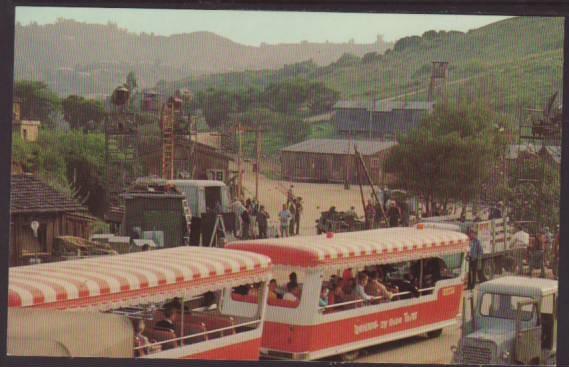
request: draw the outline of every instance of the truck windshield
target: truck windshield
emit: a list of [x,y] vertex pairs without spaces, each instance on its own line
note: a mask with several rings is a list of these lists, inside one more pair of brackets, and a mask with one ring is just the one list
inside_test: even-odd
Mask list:
[[[532,299],[528,297],[524,297],[501,294],[487,293],[483,293],[480,305],[480,314],[483,316],[514,320],[515,320],[517,311],[518,303],[521,302],[531,301]],[[527,304],[522,307],[521,314],[521,321],[528,321],[532,319],[535,312],[533,304]]]

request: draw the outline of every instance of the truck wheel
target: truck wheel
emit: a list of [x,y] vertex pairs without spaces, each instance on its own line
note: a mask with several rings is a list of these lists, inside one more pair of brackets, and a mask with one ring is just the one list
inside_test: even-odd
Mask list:
[[437,329],[439,330],[435,330],[428,332],[427,333],[427,337],[430,338],[434,338],[438,337],[442,335],[442,329]]
[[488,281],[488,280],[492,279],[494,272],[494,267],[493,260],[491,259],[484,259],[482,263],[482,269],[481,274],[482,278],[482,282]]

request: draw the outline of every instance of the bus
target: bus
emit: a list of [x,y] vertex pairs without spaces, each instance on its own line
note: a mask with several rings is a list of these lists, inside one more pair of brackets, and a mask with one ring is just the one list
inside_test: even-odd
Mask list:
[[[422,334],[432,337],[440,336],[444,328],[457,324],[466,275],[465,255],[469,247],[468,236],[458,232],[422,228],[405,228],[401,227],[354,232],[232,242],[226,248],[270,256],[277,286],[290,281],[298,284],[296,297],[269,297],[261,346],[261,356],[274,359],[313,360],[339,355],[347,359],[354,359],[361,348]],[[386,294],[362,298],[353,295],[354,282],[358,282],[361,274],[368,274],[383,284]],[[238,314],[254,306],[254,298],[236,295],[229,298],[227,308]],[[330,289],[326,298],[326,288]]]
[[[17,267],[9,269],[9,308],[43,309],[49,312],[71,313],[80,311],[119,315],[129,320],[134,342],[124,354],[134,357],[145,358],[219,359],[258,360],[267,295],[267,283],[271,276],[271,262],[268,257],[250,252],[185,246],[158,250]],[[247,311],[234,314],[226,307],[226,300],[234,289],[246,290],[251,302]],[[159,327],[161,321],[167,317],[173,323],[172,329]],[[80,329],[77,335],[97,335]],[[99,340],[83,340],[88,344],[96,344]],[[61,342],[43,341],[49,345],[55,345]],[[85,321],[85,327],[97,327],[90,323]],[[29,344],[39,339],[30,337]],[[117,330],[125,329],[117,323]],[[76,315],[69,318],[77,321]],[[50,334],[44,330],[41,335]],[[76,357],[86,356],[80,353]]]

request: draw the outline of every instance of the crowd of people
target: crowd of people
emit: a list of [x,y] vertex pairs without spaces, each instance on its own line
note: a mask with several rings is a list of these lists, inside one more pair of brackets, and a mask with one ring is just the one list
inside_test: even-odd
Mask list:
[[[235,229],[236,237],[243,239],[266,238],[270,237],[268,230],[271,217],[264,205],[259,204],[256,200],[252,199],[240,200],[236,198],[232,204],[232,210],[236,218]],[[287,193],[287,202],[283,204],[282,209],[277,215],[279,226],[279,236],[284,237],[298,235],[300,231],[300,221],[303,210],[302,197],[296,197],[293,193],[293,186],[291,186]]]

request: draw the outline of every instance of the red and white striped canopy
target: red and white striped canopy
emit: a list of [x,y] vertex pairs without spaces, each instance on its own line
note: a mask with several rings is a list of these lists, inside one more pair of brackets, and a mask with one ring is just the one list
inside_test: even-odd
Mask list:
[[262,255],[240,251],[212,248],[188,247],[179,247],[167,249],[121,255],[100,257],[10,268],[9,273],[9,307],[38,307],[62,309],[81,308],[92,308],[103,310],[161,301],[167,298],[196,296],[207,291],[267,280],[270,276],[270,259]]
[[465,234],[453,231],[410,228],[392,228],[334,234],[330,239],[327,235],[299,236],[271,239],[232,242],[226,248],[249,251],[269,256],[274,265],[306,268],[323,267],[327,268],[334,267],[340,268],[349,264],[354,265],[366,265],[397,262],[463,252],[467,251],[469,244],[468,238]]

